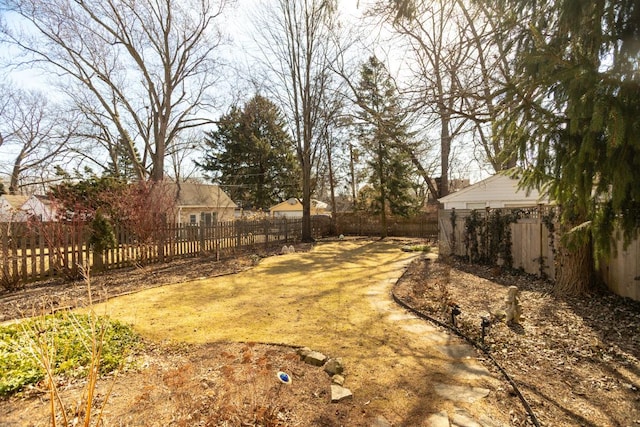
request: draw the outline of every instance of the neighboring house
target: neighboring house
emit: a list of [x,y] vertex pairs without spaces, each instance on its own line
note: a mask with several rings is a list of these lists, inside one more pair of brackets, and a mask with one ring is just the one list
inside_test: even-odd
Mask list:
[[57,212],[52,201],[47,196],[35,195],[31,195],[26,201],[21,208],[29,217],[42,221],[55,221]]
[[438,199],[444,206],[444,210],[457,209],[474,209],[495,208],[528,207],[535,206],[548,203],[548,198],[541,196],[539,192],[534,189],[530,190],[518,189],[518,180],[502,174],[497,174],[493,176]]
[[[301,201],[296,198],[291,198],[270,208],[270,217],[302,218],[303,214],[303,206]],[[311,199],[311,215],[325,215],[330,216],[330,211],[328,211],[328,204],[317,200]]]
[[29,197],[20,195],[10,195],[6,194],[0,196],[0,222],[23,222],[27,220],[27,214],[22,209],[22,207]]
[[0,198],[0,222],[24,222],[31,218],[42,221],[55,221],[55,209],[51,201],[46,196],[36,195],[27,196],[17,195],[2,195]]
[[181,183],[179,184],[171,184],[177,193],[176,203],[177,213],[176,221],[180,224],[198,224],[201,222],[208,225],[221,221],[230,221],[234,219],[234,212],[237,206],[217,185],[194,183]]

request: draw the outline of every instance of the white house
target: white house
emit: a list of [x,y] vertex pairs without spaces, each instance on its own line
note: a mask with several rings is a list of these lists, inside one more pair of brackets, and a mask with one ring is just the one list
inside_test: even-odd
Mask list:
[[21,208],[28,199],[28,196],[3,194],[5,195],[0,195],[0,222],[19,222],[24,221],[28,218],[25,213]]
[[497,174],[465,188],[438,199],[444,206],[444,210],[457,209],[474,209],[495,208],[530,207],[548,203],[548,197],[541,195],[536,189],[526,190],[518,188],[518,180],[503,174]]
[[0,222],[24,222],[31,218],[43,221],[55,221],[56,211],[51,201],[46,196],[34,195],[29,196],[19,195],[5,195],[0,196]]
[[56,210],[52,201],[48,197],[39,195],[31,195],[20,208],[30,217],[42,221],[56,221]]

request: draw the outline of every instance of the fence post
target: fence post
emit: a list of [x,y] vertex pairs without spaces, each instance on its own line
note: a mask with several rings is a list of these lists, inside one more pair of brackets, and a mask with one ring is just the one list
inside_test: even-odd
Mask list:
[[200,255],[204,255],[205,239],[205,225],[204,221],[200,221],[198,231],[198,242],[199,246],[198,251]]
[[284,217],[284,230],[285,242],[288,242],[288,222],[286,217]]

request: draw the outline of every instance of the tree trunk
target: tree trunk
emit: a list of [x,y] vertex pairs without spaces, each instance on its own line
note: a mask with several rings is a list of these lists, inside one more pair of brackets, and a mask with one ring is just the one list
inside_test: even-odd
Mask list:
[[578,295],[587,293],[592,287],[594,282],[593,261],[592,245],[590,240],[570,248],[563,244],[561,239],[557,239],[558,246],[555,258],[555,279],[554,292],[559,295]]
[[354,210],[357,205],[356,178],[355,172],[354,157],[353,146],[350,142],[349,146],[350,162],[351,187],[352,195],[352,206]]
[[10,177],[9,194],[14,195],[18,195],[19,183],[20,175],[22,171],[22,167],[23,153],[21,152],[16,158],[13,165],[12,172]]
[[331,220],[331,233],[336,235],[336,221],[337,211],[335,193],[335,181],[333,168],[331,148],[331,144],[327,144],[327,157],[329,177],[330,192],[331,206],[332,204],[331,213],[332,211]]
[[383,152],[384,152],[381,141],[379,141],[378,152],[378,170],[380,190],[381,219],[381,227],[380,231],[382,240],[387,237],[387,226],[386,207],[387,201],[386,184],[386,177],[384,173],[383,158]]
[[301,238],[302,242],[313,242],[314,240],[312,235],[311,220],[311,178],[311,165],[307,157],[302,160],[303,184],[303,195],[302,202],[303,206],[302,227],[302,231]]
[[448,180],[449,168],[449,161],[451,146],[451,135],[449,129],[450,121],[448,112],[441,111],[441,141],[440,139],[441,147],[441,178],[440,185],[438,189],[438,196],[443,197],[449,194],[449,184]]

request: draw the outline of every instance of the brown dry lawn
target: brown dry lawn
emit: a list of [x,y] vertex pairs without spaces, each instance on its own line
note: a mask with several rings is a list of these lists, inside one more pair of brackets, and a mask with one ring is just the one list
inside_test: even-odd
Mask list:
[[[103,313],[132,324],[141,335],[153,341],[198,344],[221,342],[243,342],[280,343],[295,346],[306,346],[334,357],[342,357],[346,368],[346,386],[353,391],[355,401],[369,412],[383,414],[389,421],[406,425],[420,425],[428,415],[450,407],[451,403],[442,401],[433,391],[432,382],[446,382],[450,380],[444,357],[427,343],[389,321],[383,304],[374,305],[376,301],[388,299],[388,295],[372,296],[372,287],[389,292],[415,254],[403,252],[393,242],[339,241],[319,244],[309,253],[290,254],[263,259],[255,268],[234,275],[188,282],[151,289],[113,299],[107,303],[96,307],[97,313]],[[472,411],[484,413],[500,422],[509,416],[488,404],[486,408],[475,407]]]

